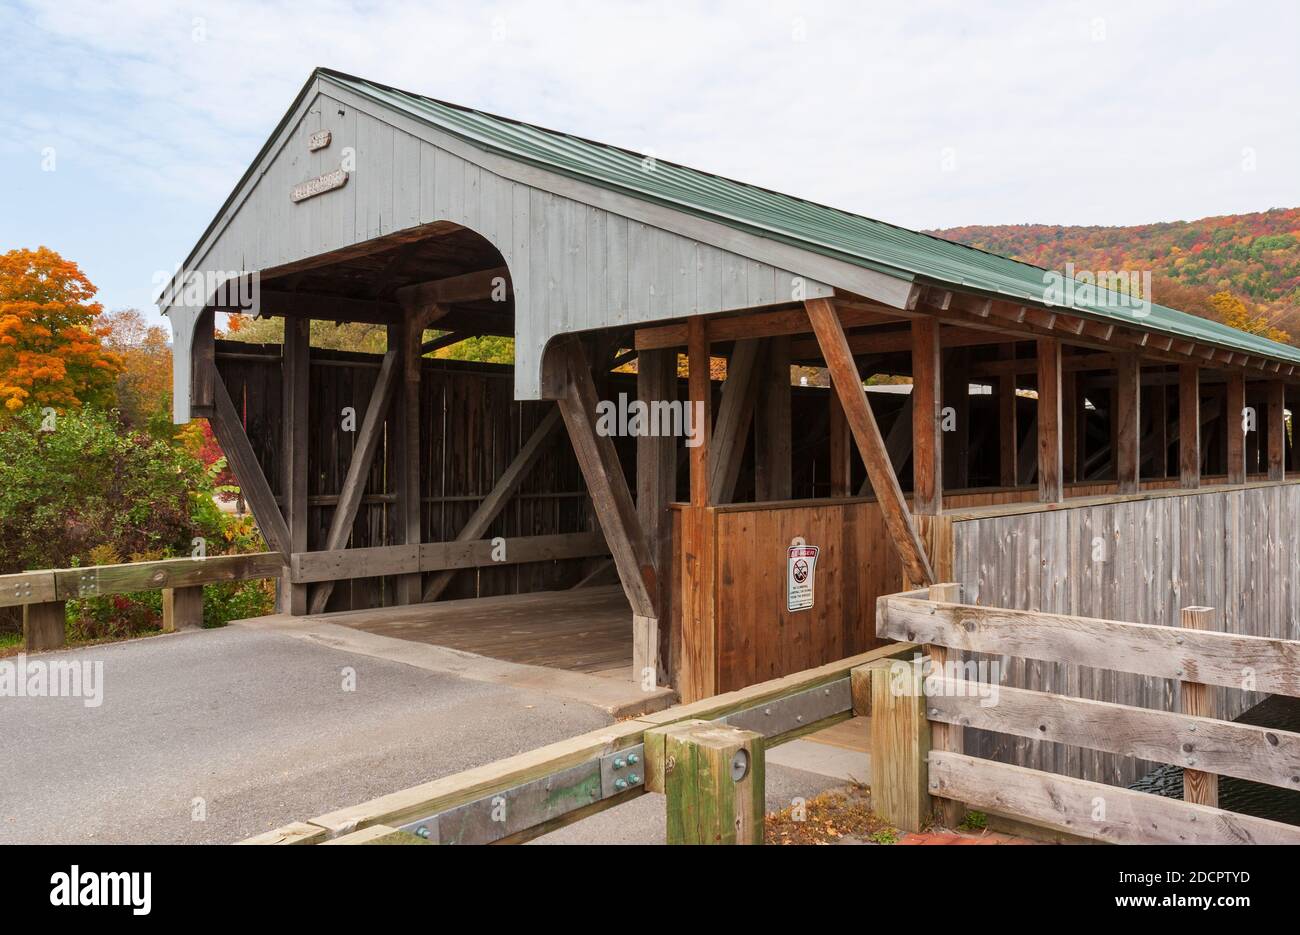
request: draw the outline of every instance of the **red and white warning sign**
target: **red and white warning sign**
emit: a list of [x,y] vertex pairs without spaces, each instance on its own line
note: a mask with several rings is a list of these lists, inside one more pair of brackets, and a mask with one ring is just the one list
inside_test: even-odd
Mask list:
[[814,604],[814,586],[816,566],[819,548],[807,545],[802,537],[795,537],[787,551],[787,611],[798,611],[812,608]]

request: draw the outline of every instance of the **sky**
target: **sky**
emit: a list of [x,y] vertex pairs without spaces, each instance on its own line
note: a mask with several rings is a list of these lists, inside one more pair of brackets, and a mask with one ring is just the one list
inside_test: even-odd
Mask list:
[[1282,2],[787,2],[388,2],[105,2],[0,0],[0,250],[46,245],[81,264],[106,308],[138,307],[153,317],[158,278],[184,259],[316,65],[325,67],[639,151],[912,228],[1011,223],[1132,225],[1300,205],[1300,3]]

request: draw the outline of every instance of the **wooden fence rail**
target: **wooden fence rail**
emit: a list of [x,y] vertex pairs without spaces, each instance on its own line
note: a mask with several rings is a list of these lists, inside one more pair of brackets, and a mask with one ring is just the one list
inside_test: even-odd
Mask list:
[[[1181,628],[966,605],[953,600],[959,586],[938,585],[929,590],[879,599],[877,634],[940,647],[924,664],[895,662],[875,688],[872,730],[873,803],[884,818],[912,831],[921,827],[938,801],[986,810],[1073,835],[1113,843],[1300,843],[1300,827],[1217,808],[1217,775],[1300,790],[1300,734],[1214,719],[1206,686],[1214,685],[1300,696],[1300,642],[1221,633],[1204,629],[1213,613],[1209,608],[1185,608]],[[1180,680],[1182,711],[1156,710],[998,685],[964,677],[972,669],[932,665],[945,657],[943,650],[1017,656]],[[1184,767],[1185,801],[964,755],[959,734],[966,727],[1075,746]],[[941,728],[954,733],[942,748],[930,738]]]
[[30,653],[64,646],[64,605],[67,600],[151,590],[162,590],[164,631],[200,626],[202,622],[202,586],[209,583],[277,577],[283,573],[283,558],[277,553],[264,552],[193,559],[180,558],[146,562],[33,571],[0,576],[0,606],[22,606],[24,611],[24,649]]
[[520,843],[653,791],[666,794],[669,843],[759,843],[763,842],[764,750],[870,710],[872,673],[895,657],[911,655],[918,647],[896,643],[823,666],[605,727],[579,736],[255,836],[246,844],[358,844],[413,834],[431,843]]

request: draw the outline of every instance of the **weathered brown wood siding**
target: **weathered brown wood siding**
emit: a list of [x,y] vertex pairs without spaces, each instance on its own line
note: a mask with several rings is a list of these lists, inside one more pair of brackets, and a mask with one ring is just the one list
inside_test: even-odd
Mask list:
[[[1180,491],[1148,498],[973,518],[953,516],[954,577],[965,585],[965,602],[991,606],[1038,610],[1178,627],[1180,609],[1194,604],[1216,608],[1216,626],[1225,632],[1300,639],[1300,487],[1290,483],[1221,490]],[[1166,710],[1178,710],[1177,682],[1064,665],[1003,658],[1003,684]],[[968,751],[1017,764],[1115,784],[1130,784],[1153,765],[1100,752],[972,731],[967,736]],[[1218,716],[1231,719],[1262,699],[1256,693],[1221,689]]]
[[[420,487],[422,504],[422,540],[428,542],[453,540],[553,403],[514,401],[511,367],[430,359],[423,363],[421,386],[422,425]],[[309,551],[322,548],[357,435],[342,429],[344,407],[353,407],[359,427],[378,375],[378,356],[313,348],[310,381],[310,429],[308,433]],[[595,528],[583,480],[567,440],[560,432],[487,533],[487,538],[585,532]],[[273,491],[281,495],[281,407],[279,347],[218,341],[218,365]],[[590,562],[581,558],[560,561],[468,569],[458,573],[444,594],[446,599],[526,592],[567,587],[576,582]],[[375,458],[353,526],[350,548],[401,544],[395,511],[394,440],[386,433]],[[331,611],[392,605],[396,579],[389,577],[339,581],[326,608]],[[610,390],[635,393],[635,376],[613,375]],[[616,439],[631,475],[632,439]]]

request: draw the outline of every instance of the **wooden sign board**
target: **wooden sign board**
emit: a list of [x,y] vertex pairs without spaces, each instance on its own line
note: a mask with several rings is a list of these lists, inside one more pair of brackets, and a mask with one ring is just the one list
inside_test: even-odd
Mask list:
[[309,151],[316,151],[328,147],[332,140],[332,134],[330,130],[321,130],[311,134],[308,141]]
[[348,173],[341,168],[306,181],[295,186],[291,192],[291,199],[295,204],[329,191],[343,187],[347,183]]

